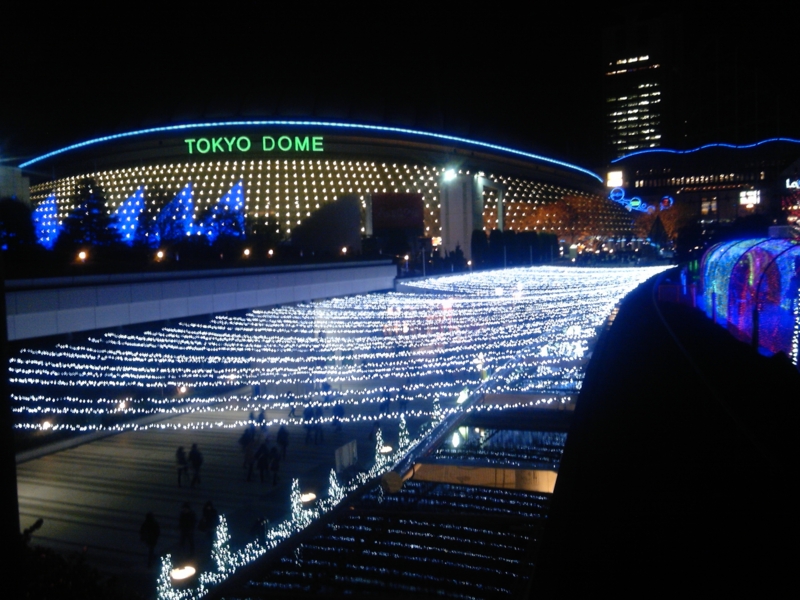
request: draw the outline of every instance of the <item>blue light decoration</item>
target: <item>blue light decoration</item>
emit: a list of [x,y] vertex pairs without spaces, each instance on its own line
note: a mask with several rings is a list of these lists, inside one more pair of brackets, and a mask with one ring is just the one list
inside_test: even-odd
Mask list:
[[132,246],[138,223],[139,217],[145,205],[144,192],[143,187],[139,186],[131,196],[114,211],[113,215],[115,218],[112,222],[111,227],[117,231],[122,242]]
[[800,312],[800,245],[796,240],[773,238],[755,238],[721,243],[706,251],[701,266],[704,289],[703,301],[706,314],[739,339],[757,346],[763,352],[769,354],[785,352],[797,366],[797,341],[800,330],[800,322],[797,317]]
[[194,223],[193,188],[190,180],[175,197],[160,212],[158,219],[158,234],[161,241],[176,241],[192,234],[199,229]]
[[685,150],[678,150],[663,148],[657,148],[641,150],[622,156],[611,161],[612,163],[616,163],[638,155],[655,153],[674,154],[679,155],[690,154],[710,148],[745,149],[751,149],[768,143],[781,142],[800,144],[800,140],[790,138],[776,137],[759,141],[751,144],[739,145],[724,143],[712,143],[691,149]]
[[622,201],[625,197],[625,193],[623,189],[618,187],[611,190],[609,195],[609,199],[613,201],[618,203],[622,203]]
[[371,131],[379,133],[387,133],[426,138],[458,143],[470,146],[494,150],[559,166],[582,173],[603,183],[603,178],[598,174],[573,164],[503,146],[450,135],[427,132],[405,128],[374,125],[318,121],[266,120],[248,120],[246,121],[229,121],[176,125],[144,129],[101,137],[74,144],[45,154],[20,164],[18,168],[23,169],[49,158],[75,150],[102,143],[133,137],[154,134],[198,129],[260,127],[281,127],[292,128],[299,127],[323,129],[350,129],[358,131]]
[[614,188],[608,195],[609,200],[621,205],[629,211],[633,210],[650,213],[654,212],[655,208],[647,204],[638,197],[627,198],[625,195],[625,191],[621,188]]
[[239,180],[218,202],[206,217],[200,231],[204,233],[212,245],[220,237],[245,237],[245,215],[244,188],[242,180]]
[[47,249],[52,249],[58,237],[61,227],[57,217],[57,202],[55,194],[51,193],[34,211],[32,217],[34,225],[37,242]]

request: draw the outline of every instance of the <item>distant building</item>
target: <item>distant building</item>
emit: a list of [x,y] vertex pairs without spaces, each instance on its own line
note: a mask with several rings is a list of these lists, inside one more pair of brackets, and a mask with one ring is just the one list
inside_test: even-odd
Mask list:
[[603,91],[606,159],[611,160],[636,151],[661,147],[665,143],[675,145],[678,141],[675,134],[680,128],[675,118],[675,112],[677,95],[673,84],[676,59],[674,39],[668,38],[667,33],[670,29],[668,17],[640,21],[628,20],[606,30],[603,45]]
[[638,150],[660,147],[662,138],[662,100],[663,86],[661,82],[661,65],[648,54],[638,54],[630,56],[627,55],[608,62],[606,68],[607,82],[605,104],[605,111],[608,140],[611,152],[616,158]]
[[608,187],[623,189],[627,198],[637,198],[651,206],[658,206],[662,201],[679,206],[693,218],[703,223],[730,222],[737,218],[755,214],[764,214],[778,221],[787,216],[789,223],[795,222],[800,213],[799,177],[800,140],[775,139],[744,146],[714,144],[691,150],[656,149],[649,151],[639,151],[614,160],[609,169]]

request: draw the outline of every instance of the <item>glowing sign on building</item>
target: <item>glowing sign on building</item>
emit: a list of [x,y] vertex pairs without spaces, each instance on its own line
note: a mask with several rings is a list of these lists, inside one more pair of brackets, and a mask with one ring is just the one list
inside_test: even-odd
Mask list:
[[[202,154],[211,154],[239,152],[244,153],[248,152],[254,147],[249,136],[235,136],[229,137],[221,136],[208,138],[188,138],[183,141],[187,144],[189,154],[197,153]],[[324,150],[322,136],[280,136],[276,138],[272,136],[262,136],[260,145],[260,149],[265,152],[271,152],[276,150],[284,152],[294,151],[299,152],[320,152]]]
[[607,175],[606,183],[606,187],[615,188],[620,188],[624,185],[623,180],[623,171],[609,171]]
[[753,206],[760,203],[760,190],[742,190],[739,195],[739,204],[746,206]]

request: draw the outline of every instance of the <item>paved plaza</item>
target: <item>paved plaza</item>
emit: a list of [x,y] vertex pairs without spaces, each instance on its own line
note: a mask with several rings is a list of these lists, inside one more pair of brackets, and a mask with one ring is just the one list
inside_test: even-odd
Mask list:
[[[153,596],[158,569],[146,567],[147,548],[138,535],[146,513],[153,512],[162,532],[156,548],[158,554],[170,553],[177,557],[188,554],[179,545],[178,517],[183,503],[188,501],[199,517],[203,506],[208,499],[228,519],[233,546],[242,545],[257,536],[252,527],[261,516],[276,522],[288,517],[291,479],[298,478],[303,489],[325,490],[337,447],[353,439],[358,440],[358,455],[372,459],[375,443],[367,439],[373,426],[367,421],[345,424],[340,433],[328,424],[324,432],[324,442],[305,444],[305,429],[300,424],[289,426],[290,438],[286,460],[281,462],[278,486],[272,486],[269,472],[264,483],[259,482],[259,472],[255,470],[251,481],[246,481],[242,450],[238,442],[244,428],[218,428],[188,431],[154,429],[116,434],[71,448],[50,453],[17,465],[21,524],[24,529],[40,517],[45,522],[32,541],[69,553],[84,552],[87,563],[115,576],[144,593]],[[188,450],[196,442],[204,455],[200,484],[191,489],[185,479],[182,488],[177,485],[175,450],[181,445]],[[201,563],[209,558],[210,538],[197,531],[195,557]],[[233,423],[242,418],[241,412],[215,413],[214,421]],[[287,410],[265,411],[267,420],[286,417]],[[185,415],[171,421],[189,425],[197,419],[197,415]],[[395,434],[396,422],[386,426],[387,438]],[[277,426],[269,430],[270,441],[274,444]]]

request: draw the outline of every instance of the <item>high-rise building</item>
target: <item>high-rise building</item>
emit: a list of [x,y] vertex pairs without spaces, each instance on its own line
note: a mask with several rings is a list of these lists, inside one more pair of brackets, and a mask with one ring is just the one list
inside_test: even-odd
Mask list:
[[609,151],[614,158],[639,150],[660,147],[662,138],[662,65],[650,54],[629,53],[606,62],[606,81],[605,113],[607,128],[607,140],[610,146]]
[[679,30],[668,16],[646,17],[642,19],[630,16],[605,31],[603,46],[603,94],[605,129],[605,159],[612,160],[635,151],[675,144],[681,128],[675,118],[675,110],[679,104],[674,81],[680,46]]

